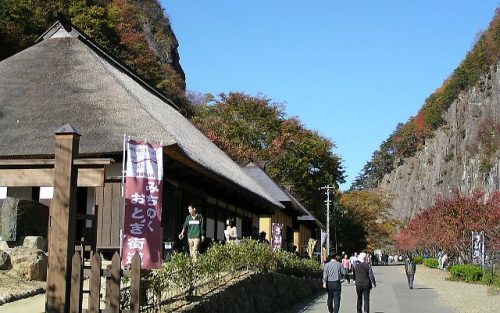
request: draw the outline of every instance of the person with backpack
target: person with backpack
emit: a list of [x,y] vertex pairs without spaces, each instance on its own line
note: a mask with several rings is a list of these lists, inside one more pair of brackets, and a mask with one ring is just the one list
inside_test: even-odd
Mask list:
[[357,313],[369,313],[370,301],[370,292],[372,288],[376,287],[376,283],[374,275],[372,269],[370,265],[366,260],[366,253],[363,252],[358,255],[358,260],[354,267],[354,271],[356,275],[356,280],[357,306]]
[[416,270],[416,265],[414,260],[412,256],[410,255],[409,254],[405,262],[405,272],[407,277],[409,289],[413,289],[413,283]]

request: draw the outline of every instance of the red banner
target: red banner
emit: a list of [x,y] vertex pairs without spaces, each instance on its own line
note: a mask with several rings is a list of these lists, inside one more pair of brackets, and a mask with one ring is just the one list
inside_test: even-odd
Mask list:
[[132,258],[137,251],[141,258],[141,268],[150,269],[159,268],[161,265],[161,237],[162,193],[163,155],[161,145],[153,144],[143,141],[129,140],[127,152],[127,163],[125,193],[125,209],[123,239],[122,264],[123,267],[131,263]]

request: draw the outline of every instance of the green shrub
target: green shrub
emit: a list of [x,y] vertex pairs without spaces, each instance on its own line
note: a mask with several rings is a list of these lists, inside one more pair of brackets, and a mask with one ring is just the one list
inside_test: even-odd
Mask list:
[[454,265],[450,267],[450,279],[453,280],[457,280],[469,282],[476,282],[480,281],[483,275],[483,271],[482,271],[481,267],[473,265],[465,264],[467,265]]
[[434,258],[428,258],[430,259],[425,259],[423,262],[424,265],[430,268],[437,268],[439,264],[438,259]]
[[415,264],[421,264],[425,261],[424,260],[423,256],[415,256],[414,259]]
[[491,285],[497,288],[500,288],[500,277],[499,273],[491,270],[484,270],[483,273],[483,275],[481,279],[481,283],[488,285]]

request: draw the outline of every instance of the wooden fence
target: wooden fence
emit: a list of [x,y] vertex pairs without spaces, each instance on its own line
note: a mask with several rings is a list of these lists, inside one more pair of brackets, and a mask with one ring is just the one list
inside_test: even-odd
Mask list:
[[[80,254],[76,251],[72,259],[71,293],[70,296],[70,313],[81,313],[85,312],[96,313],[106,312],[107,313],[116,313],[120,312],[127,313],[139,313],[140,301],[140,273],[141,261],[140,256],[136,253],[132,259],[130,270],[121,270],[120,257],[117,251],[113,256],[112,262],[106,269],[102,269],[102,261],[99,254],[95,252],[90,261],[90,266],[86,266],[83,262]],[[130,277],[130,309],[120,309],[120,290],[122,277]],[[105,309],[101,309],[101,277],[105,278]],[[83,309],[83,295],[88,293],[87,309]],[[84,290],[84,280],[87,276],[89,280],[88,290]]]

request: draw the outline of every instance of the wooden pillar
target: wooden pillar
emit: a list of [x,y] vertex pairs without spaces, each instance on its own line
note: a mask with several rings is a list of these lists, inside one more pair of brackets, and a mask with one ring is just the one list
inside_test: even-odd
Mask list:
[[64,313],[69,311],[71,282],[72,263],[71,262],[75,249],[76,209],[77,169],[73,162],[77,158],[79,150],[79,134],[70,124],[66,124],[55,132],[56,136],[55,161],[54,168],[54,194],[50,207],[49,228],[48,267],[46,291],[46,312],[53,313]]

